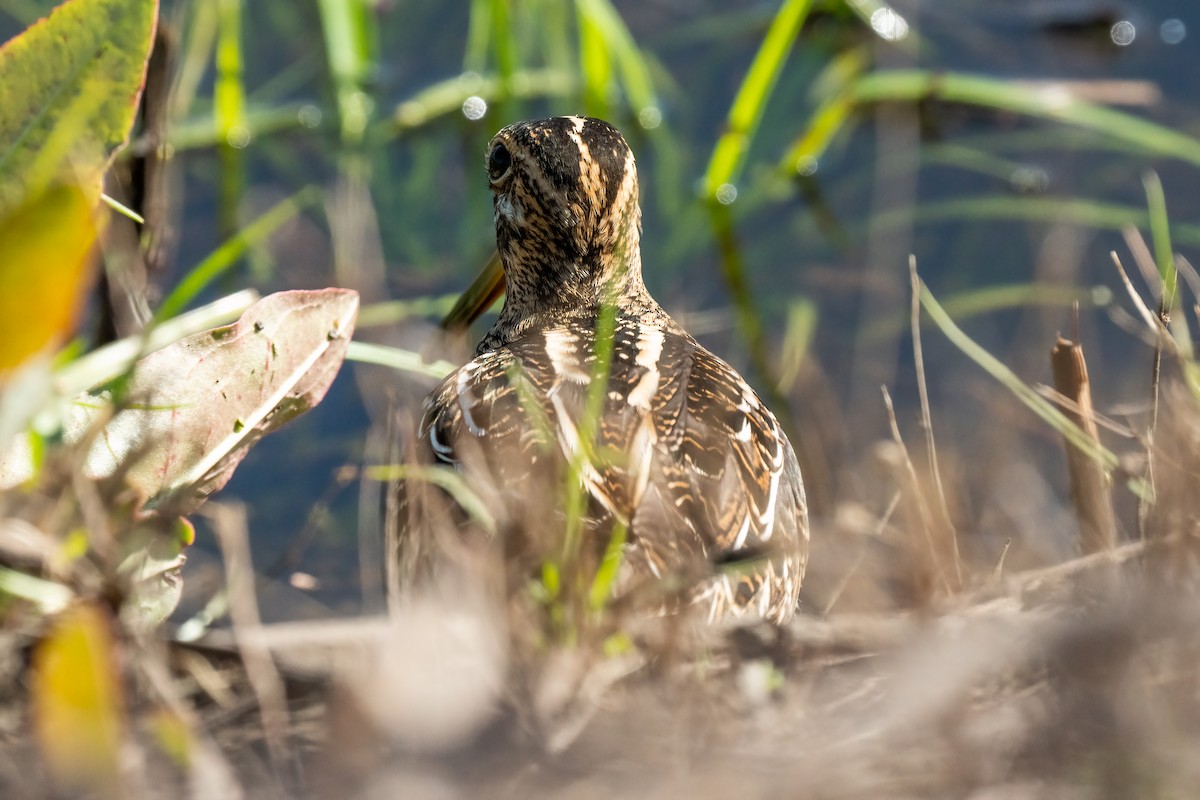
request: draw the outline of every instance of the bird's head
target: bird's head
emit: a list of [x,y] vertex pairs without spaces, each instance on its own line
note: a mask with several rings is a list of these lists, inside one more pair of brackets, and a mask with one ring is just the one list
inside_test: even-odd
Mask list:
[[605,121],[580,117],[559,117],[513,124],[499,131],[486,148],[485,166],[494,201],[497,244],[504,270],[508,305],[523,315],[559,308],[595,307],[611,291],[615,297],[641,290],[639,241],[640,223],[637,174],[633,154],[621,134]]

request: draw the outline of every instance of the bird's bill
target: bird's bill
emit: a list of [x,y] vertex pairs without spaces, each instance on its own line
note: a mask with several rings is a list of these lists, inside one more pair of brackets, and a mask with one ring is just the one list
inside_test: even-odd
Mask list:
[[494,252],[481,272],[459,298],[455,305],[443,319],[441,325],[444,330],[454,332],[465,330],[497,301],[505,292],[504,274],[498,252]]

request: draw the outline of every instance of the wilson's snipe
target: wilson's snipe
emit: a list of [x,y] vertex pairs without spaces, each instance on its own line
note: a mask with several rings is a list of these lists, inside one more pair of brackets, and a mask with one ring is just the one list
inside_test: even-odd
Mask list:
[[[707,604],[710,620],[751,610],[778,624],[793,616],[807,557],[809,536],[804,489],[794,451],[773,415],[737,371],[698,344],[648,294],[641,275],[639,187],[634,158],[620,132],[603,121],[575,116],[518,123],[502,129],[487,146],[486,168],[494,199],[494,217],[503,276],[497,272],[460,314],[473,319],[503,290],[507,295],[501,315],[476,349],[476,357],[447,378],[427,399],[419,436],[438,461],[458,465],[468,480],[487,479],[513,505],[531,503],[529,476],[549,464],[564,465],[579,453],[581,435],[594,430],[596,455],[576,471],[588,498],[586,530],[594,537],[618,522],[627,526],[626,569],[644,578],[683,576],[698,580],[687,593],[693,601]],[[607,386],[588,412],[589,387],[597,375],[597,326],[605,306],[615,310]]]

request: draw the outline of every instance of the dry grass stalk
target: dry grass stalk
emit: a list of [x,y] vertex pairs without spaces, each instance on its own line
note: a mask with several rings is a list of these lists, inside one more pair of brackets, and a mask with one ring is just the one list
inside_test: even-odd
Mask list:
[[964,577],[956,530],[951,519],[938,461],[930,408],[920,332],[920,280],[917,273],[915,256],[910,255],[909,264],[911,295],[910,317],[915,369],[921,410],[921,422],[926,443],[929,468],[937,497],[938,524],[950,542],[954,564],[956,583],[960,588],[963,584]]
[[[1111,482],[1102,465],[1069,442],[1065,441],[1072,504],[1080,526],[1080,550],[1086,554],[1109,550],[1116,545],[1117,531],[1111,496]],[[1072,402],[1061,406],[1063,412],[1092,440],[1099,443],[1099,433],[1092,401],[1090,384],[1084,352],[1080,344],[1059,336],[1050,354],[1056,390]]]
[[924,538],[932,572],[946,595],[953,595],[961,585],[953,583],[940,550],[939,543],[944,537],[938,535],[945,531],[934,518],[919,474],[910,456],[901,434],[890,394],[885,387],[880,387],[894,442],[897,446],[910,487],[917,518]]
[[[1150,415],[1145,435],[1146,458],[1143,475],[1148,491],[1139,504],[1138,513],[1138,535],[1145,536],[1155,499],[1154,434],[1157,422],[1161,376],[1162,348],[1170,345],[1171,340],[1165,329],[1165,320],[1151,312],[1133,285],[1116,252],[1112,251],[1110,255],[1127,292],[1145,325],[1152,333],[1152,342],[1154,349],[1151,383]],[[1135,260],[1145,274],[1144,255],[1138,255],[1146,248],[1139,235],[1130,235],[1127,231],[1126,239],[1135,254]],[[1141,242],[1140,250],[1136,245]]]
[[219,543],[226,566],[226,578],[230,616],[238,649],[245,667],[248,681],[256,697],[261,715],[264,736],[277,779],[283,778],[288,760],[285,738],[289,725],[286,695],[283,681],[268,650],[263,644],[253,568],[249,547],[245,508],[239,504],[214,502],[207,505],[205,512],[210,518]]

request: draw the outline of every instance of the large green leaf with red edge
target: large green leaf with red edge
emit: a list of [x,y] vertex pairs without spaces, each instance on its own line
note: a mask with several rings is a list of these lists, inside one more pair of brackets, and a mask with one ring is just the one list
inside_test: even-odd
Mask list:
[[[359,299],[351,289],[277,292],[250,306],[236,323],[186,337],[139,360],[129,375],[111,386],[122,396],[115,407],[111,391],[79,395],[63,422],[63,443],[87,448],[81,467],[85,476],[101,480],[111,526],[121,532],[117,573],[132,594],[120,613],[125,622],[152,628],[172,611],[180,595],[180,569],[195,532],[182,516],[192,512],[227,482],[245,454],[258,440],[319,403],[338,373],[354,329]],[[58,608],[65,599],[55,584],[0,566],[0,594],[24,598],[44,608]],[[11,448],[0,447],[0,492],[35,478],[38,471],[28,437],[20,437]],[[20,542],[16,536],[30,525],[0,516],[0,542],[7,534],[9,552]],[[36,549],[25,548],[23,561],[38,557]]]
[[[358,293],[343,289],[276,292],[250,307],[236,323],[188,337],[139,360],[124,390],[125,401],[96,438],[87,456],[83,471],[96,479],[119,475],[147,501],[143,510],[165,517],[188,514],[225,483],[251,446],[264,436],[319,403],[340,369],[357,317]],[[110,399],[107,393],[77,397],[63,437],[69,442],[79,441],[98,417],[106,417]],[[10,478],[0,464],[0,485]]]
[[0,48],[0,216],[23,201],[25,197],[62,178],[69,168],[68,180],[99,189],[100,180],[114,153],[128,140],[154,36],[158,9],[158,0],[69,0]]
[[39,194],[0,220],[0,387],[4,384],[6,375],[33,356],[57,346],[72,332],[85,293],[90,285],[90,267],[92,251],[97,235],[97,217],[93,202],[79,186],[59,186]]

